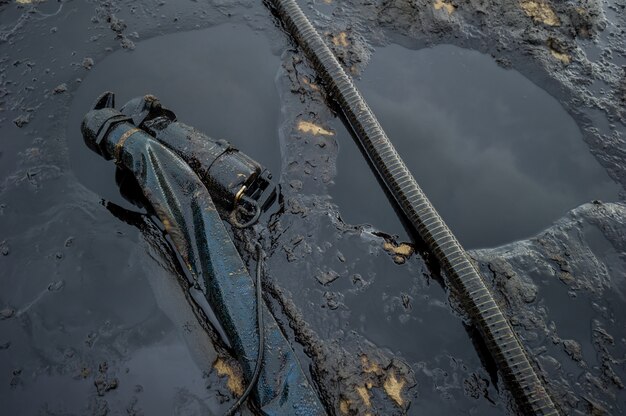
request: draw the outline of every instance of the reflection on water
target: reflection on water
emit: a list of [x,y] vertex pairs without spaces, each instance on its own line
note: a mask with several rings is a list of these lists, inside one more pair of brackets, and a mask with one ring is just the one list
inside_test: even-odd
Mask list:
[[[555,99],[516,71],[502,69],[490,56],[448,45],[413,51],[393,45],[377,50],[359,85],[363,94],[420,185],[463,244],[469,248],[494,246],[533,235],[576,206],[594,199],[615,200],[619,189],[589,152],[576,124]],[[337,138],[341,147],[338,162],[338,175],[332,195],[339,206],[343,218],[350,223],[369,223],[387,232],[404,236],[404,231],[352,139],[345,134]]]

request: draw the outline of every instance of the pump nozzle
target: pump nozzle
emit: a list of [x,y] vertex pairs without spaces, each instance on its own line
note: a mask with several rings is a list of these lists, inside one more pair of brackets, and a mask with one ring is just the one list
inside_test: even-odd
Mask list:
[[111,159],[112,157],[106,149],[104,141],[112,127],[118,123],[131,121],[131,119],[114,108],[115,100],[115,95],[111,92],[105,92],[97,98],[92,109],[84,118],[81,126],[81,130],[84,140],[88,147],[106,159]]
[[96,110],[106,108],[115,108],[115,95],[113,92],[107,91],[100,95],[96,100],[93,106],[93,109]]

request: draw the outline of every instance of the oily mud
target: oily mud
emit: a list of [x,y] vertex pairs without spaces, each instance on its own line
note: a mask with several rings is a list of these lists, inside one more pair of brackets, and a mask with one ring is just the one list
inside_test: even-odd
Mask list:
[[[352,225],[345,207],[335,205],[333,189],[340,179],[345,140],[350,140],[306,60],[259,2],[46,1],[23,5],[0,1],[0,397],[14,413],[33,414],[221,414],[241,388],[240,372],[203,309],[191,297],[162,235],[136,221],[114,186],[114,175],[83,163],[75,121],[90,102],[91,74],[122,96],[154,92],[186,122],[211,135],[227,138],[272,169],[282,185],[282,207],[255,230],[268,253],[264,298],[310,373],[310,377],[330,414],[509,414],[509,400],[471,327],[467,327],[442,285],[436,266],[418,242],[403,244],[390,234],[403,234],[394,225]],[[307,2],[306,10],[348,69],[364,83],[380,47],[393,42],[412,49],[446,43],[492,55],[501,67],[513,68],[553,97],[575,121],[591,154],[614,181],[624,187],[624,10],[623,1],[561,3],[435,2]],[[623,192],[612,189],[606,202],[590,203],[546,219],[534,237],[501,247],[471,252],[494,288],[564,414],[619,414],[626,410],[623,324],[624,218]],[[117,69],[116,73],[159,91],[131,91],[135,83],[116,82],[97,73],[99,66],[143,52],[143,45],[198,29],[219,28],[236,23],[234,34],[252,33],[270,46],[244,49],[240,66],[251,66],[255,55],[271,63],[281,56],[274,90],[247,88],[264,110],[249,117],[264,137],[263,146],[246,131],[245,121],[220,111],[225,131],[216,131],[221,119],[206,120],[198,98],[185,108],[188,93],[211,80],[184,83],[184,64],[166,81]],[[252,256],[246,236],[235,236],[245,257]],[[499,244],[530,235],[524,233],[493,243]],[[567,316],[575,307],[577,326]],[[270,65],[253,64],[269,74]],[[553,152],[569,154],[570,149],[560,147]],[[585,195],[577,204],[597,197]],[[374,197],[381,207],[384,194]],[[208,70],[214,62],[200,61]]]

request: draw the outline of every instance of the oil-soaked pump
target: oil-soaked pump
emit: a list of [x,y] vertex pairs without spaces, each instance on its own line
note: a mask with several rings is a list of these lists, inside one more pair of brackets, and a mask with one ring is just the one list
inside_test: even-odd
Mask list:
[[176,116],[172,111],[162,106],[159,100],[153,95],[147,95],[130,100],[118,111],[114,109],[115,97],[112,92],[105,92],[95,101],[94,110],[106,110],[89,114],[82,125],[89,127],[94,123],[101,126],[95,137],[89,137],[93,133],[82,131],[88,146],[94,151],[107,159],[116,157],[106,146],[106,136],[115,132],[123,135],[135,128],[143,131],[171,150],[185,161],[199,177],[208,189],[212,199],[224,210],[232,210],[231,221],[238,225],[239,214],[251,218],[248,224],[257,219],[260,213],[268,208],[276,198],[278,188],[271,180],[271,173],[255,161],[225,140],[215,140],[192,127],[177,121]]
[[173,112],[163,108],[154,96],[146,96],[132,100],[120,110],[114,109],[114,95],[106,92],[97,101],[93,109],[86,114],[81,127],[84,139],[88,146],[106,159],[114,159],[119,167],[134,177],[151,210],[160,220],[192,278],[194,287],[201,290],[221,324],[233,353],[240,365],[249,386],[226,414],[232,415],[250,392],[260,413],[266,415],[290,414],[320,416],[326,413],[291,346],[264,302],[261,291],[262,251],[257,243],[258,260],[255,285],[227,231],[213,198],[224,211],[231,211],[231,219],[238,228],[247,225],[239,223],[238,210],[251,224],[276,196],[276,187],[271,183],[269,173],[257,163],[225,142],[213,140],[189,126],[177,122]]

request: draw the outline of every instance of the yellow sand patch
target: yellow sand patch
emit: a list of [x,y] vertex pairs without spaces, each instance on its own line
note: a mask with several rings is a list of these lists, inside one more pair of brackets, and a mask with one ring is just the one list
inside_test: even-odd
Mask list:
[[367,408],[371,407],[371,401],[369,389],[370,388],[371,388],[371,383],[368,389],[368,385],[360,386],[356,387],[356,390],[363,402]]
[[567,65],[568,64],[571,62],[571,59],[569,55],[568,54],[559,52],[553,49],[550,49],[551,54],[557,59],[561,61],[565,64]]
[[549,4],[541,0],[537,1],[533,0],[521,0],[520,7],[525,11],[526,15],[532,18],[536,21],[538,21],[550,26],[560,26],[560,21],[558,17],[555,12]]
[[370,390],[374,387],[379,387],[382,383],[382,387],[388,396],[401,408],[405,405],[405,400],[401,395],[407,383],[406,379],[397,376],[394,368],[384,369],[377,363],[370,360],[364,353],[360,358],[362,368],[364,373],[369,375],[373,375],[375,379],[374,383],[367,381],[363,387],[357,387],[357,392],[364,402],[368,407],[371,402]]
[[311,89],[315,91],[319,91],[319,86],[312,82],[307,78],[306,77],[302,77],[301,80],[303,84],[304,84]]
[[386,380],[384,384],[384,389],[390,398],[395,401],[398,406],[402,407],[404,403],[404,399],[403,399],[401,394],[404,387],[406,383],[406,381],[402,379],[398,380],[396,377],[395,373],[391,372]]
[[361,359],[361,364],[364,372],[367,373],[371,373],[378,374],[382,372],[381,368],[380,367],[377,363],[371,362],[369,360],[367,356],[362,354]]
[[343,399],[340,402],[340,404],[339,409],[340,407],[340,412],[345,415],[349,414],[350,401]]
[[349,46],[349,41],[348,41],[346,32],[341,32],[337,35],[332,37],[332,41],[335,46],[340,46],[345,48]]
[[314,135],[334,136],[334,132],[327,130],[322,127],[310,122],[304,121],[299,121],[297,125],[297,129],[302,132],[306,133],[310,133]]
[[238,396],[242,396],[244,389],[243,382],[240,376],[236,374],[234,369],[227,362],[221,358],[218,358],[215,363],[214,366],[219,376],[222,377],[226,376],[228,378],[227,382],[227,386],[230,391],[234,394]]
[[456,7],[450,3],[446,2],[442,0],[436,0],[433,5],[435,9],[435,10],[439,10],[444,9],[449,13],[447,14],[451,14],[455,11]]
[[406,243],[400,243],[398,246],[393,243],[385,240],[383,247],[389,253],[403,256],[408,257],[414,252],[414,247]]

